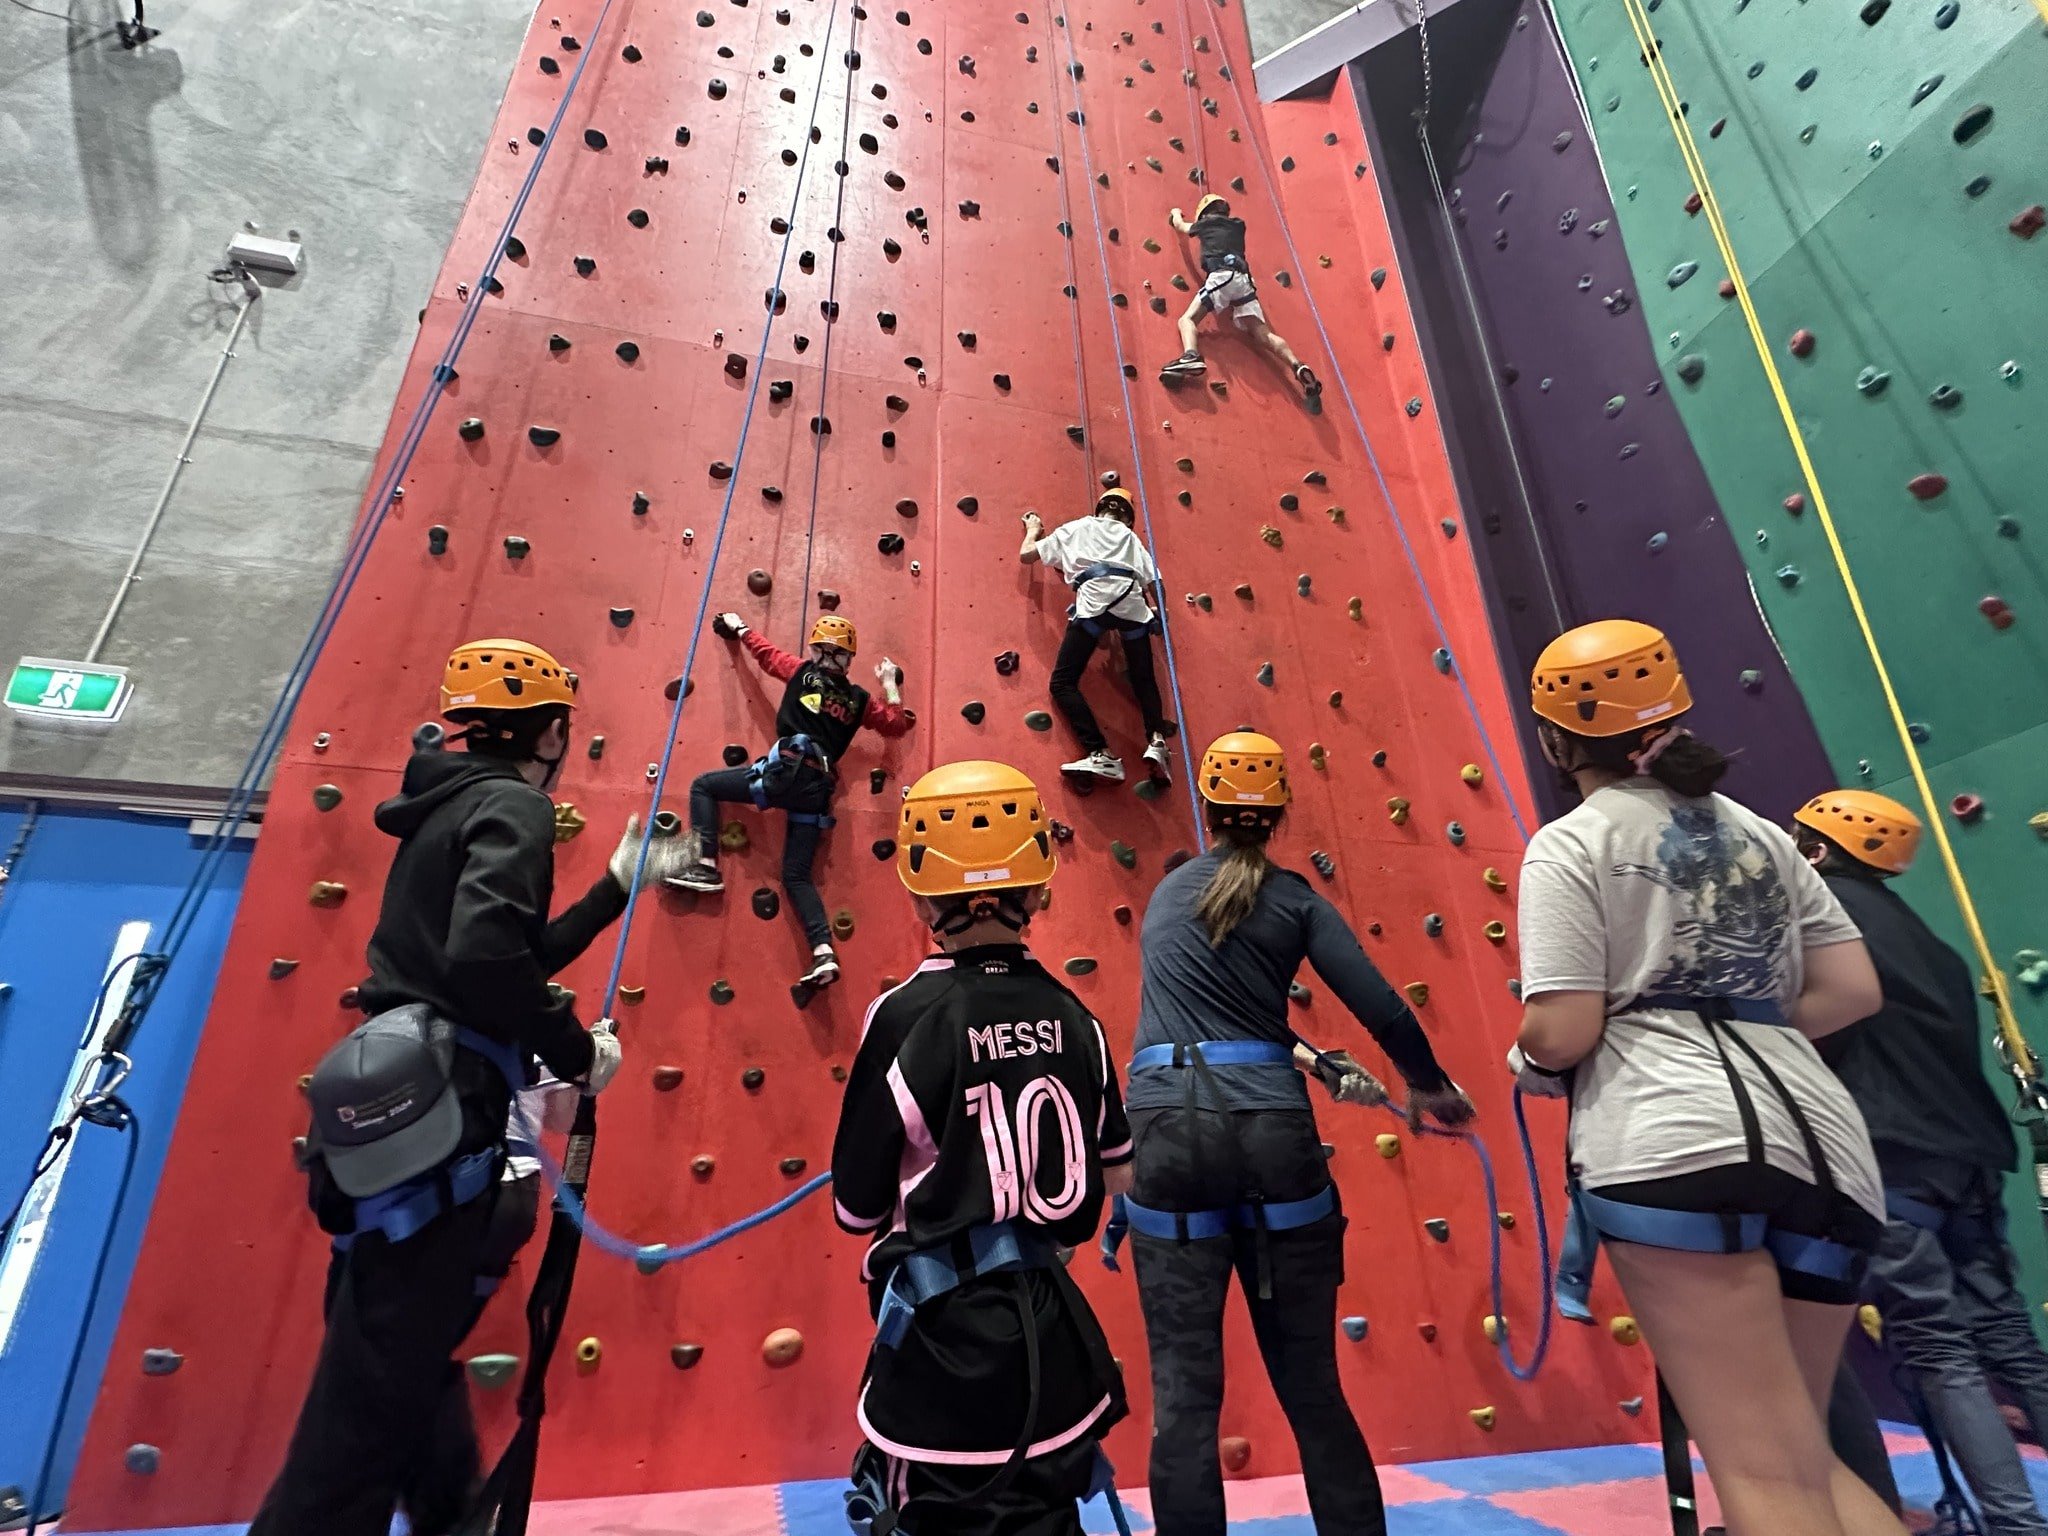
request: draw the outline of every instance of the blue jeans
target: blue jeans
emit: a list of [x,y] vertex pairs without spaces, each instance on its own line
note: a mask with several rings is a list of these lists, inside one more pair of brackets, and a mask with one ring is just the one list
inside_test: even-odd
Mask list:
[[[831,943],[831,931],[823,900],[811,877],[823,829],[814,823],[791,820],[787,825],[780,875],[782,885],[812,946]],[[694,780],[690,789],[691,823],[707,855],[715,856],[719,829],[718,804],[752,804],[748,766],[703,773]],[[832,777],[809,766],[802,766],[777,790],[769,790],[766,796],[770,808],[808,815],[829,814],[835,783]]]

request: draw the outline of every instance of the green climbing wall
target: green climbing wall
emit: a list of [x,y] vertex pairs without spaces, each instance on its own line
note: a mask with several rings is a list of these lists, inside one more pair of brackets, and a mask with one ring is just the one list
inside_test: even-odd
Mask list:
[[[1874,0],[1869,4],[1655,5],[1651,17],[1791,401],[1994,954],[2011,978],[2020,1024],[2039,1049],[2048,1038],[2048,976],[2022,976],[2026,951],[2048,951],[2048,452],[2048,237],[2039,228],[2048,191],[2048,30],[2033,0]],[[1842,780],[1919,801],[1839,575],[1706,220],[1688,204],[1694,190],[1621,0],[1563,0],[1558,14],[1614,193],[1646,316],[1670,384],[1757,593]],[[1931,841],[1901,892],[1967,953],[1965,928]],[[2048,1289],[2041,1221],[2016,1220],[2036,1300]],[[2034,1205],[2029,1179],[2011,1186],[2015,1218]]]

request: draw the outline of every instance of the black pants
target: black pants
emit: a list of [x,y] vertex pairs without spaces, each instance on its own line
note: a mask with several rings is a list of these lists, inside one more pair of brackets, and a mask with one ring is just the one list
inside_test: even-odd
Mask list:
[[[831,942],[831,931],[824,904],[811,875],[824,829],[812,822],[788,821],[779,878],[812,946]],[[719,827],[717,806],[722,803],[753,803],[747,766],[704,773],[693,781],[690,791],[691,824],[707,854],[716,855]],[[803,815],[829,814],[835,782],[831,776],[807,765],[798,767],[782,786],[766,790],[769,807]]]
[[865,1442],[854,1459],[856,1475],[868,1468],[877,1472],[900,1510],[913,1499],[903,1518],[903,1536],[1083,1536],[1078,1504],[1091,1487],[1099,1440],[1091,1435],[1056,1452],[1024,1461],[993,1499],[981,1493],[995,1472],[988,1465],[952,1466],[909,1461],[889,1456]]
[[[1152,1362],[1155,1425],[1148,1479],[1159,1536],[1224,1536],[1227,1524],[1217,1443],[1224,1379],[1222,1321],[1232,1271],[1239,1275],[1267,1373],[1296,1438],[1315,1527],[1334,1536],[1385,1536],[1384,1508],[1373,1460],[1341,1389],[1335,1353],[1337,1291],[1343,1277],[1343,1216],[1335,1212],[1310,1226],[1264,1235],[1271,1296],[1260,1298],[1258,1237],[1250,1232],[1185,1242],[1133,1234],[1136,1269]],[[1165,1109],[1132,1113],[1136,1143],[1134,1199],[1151,1208],[1185,1211],[1216,1208],[1255,1196],[1274,1203],[1306,1198],[1330,1183],[1313,1117],[1308,1112]]]
[[453,1527],[475,1491],[481,1463],[462,1365],[452,1357],[481,1314],[476,1281],[496,1264],[501,1274],[534,1227],[534,1180],[511,1183],[441,1216],[400,1244],[368,1233],[329,1266],[323,1346],[282,1467],[250,1529],[250,1536],[386,1536],[395,1510],[403,1503],[416,1536],[437,1536]]
[[[1080,679],[1101,638],[1076,621],[1070,620],[1050,676],[1049,694],[1086,752],[1103,751],[1107,742],[1080,688]],[[1113,620],[1098,620],[1122,645],[1129,681],[1149,735],[1164,734],[1167,728],[1154,668],[1149,628],[1141,626],[1118,628]]]

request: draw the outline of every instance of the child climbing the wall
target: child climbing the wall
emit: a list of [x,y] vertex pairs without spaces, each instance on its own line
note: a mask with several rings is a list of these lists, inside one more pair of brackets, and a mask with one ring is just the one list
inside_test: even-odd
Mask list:
[[1049,682],[1051,698],[1078,738],[1084,756],[1061,767],[1072,778],[1121,782],[1126,775],[1122,759],[1108,750],[1107,741],[1080,687],[1080,680],[1103,635],[1112,633],[1120,644],[1131,689],[1142,714],[1149,740],[1143,758],[1150,779],[1162,785],[1170,780],[1169,736],[1177,728],[1164,716],[1150,640],[1160,624],[1146,593],[1158,584],[1159,574],[1148,550],[1134,532],[1135,504],[1129,490],[1113,486],[1100,495],[1090,516],[1066,523],[1048,536],[1035,509],[1023,514],[1025,533],[1018,557],[1025,566],[1041,562],[1065,577],[1075,591],[1066,629]]
[[[1825,1425],[1832,1387],[1868,1258],[1882,1236],[1886,1199],[1865,1121],[1812,1043],[1873,1013],[1883,999],[1858,927],[1782,830],[1714,789],[1730,763],[1682,725],[1693,699],[1670,640],[1649,624],[1608,619],[1566,632],[1542,651],[1530,681],[1541,749],[1582,802],[1537,832],[1525,852],[1519,895],[1524,1015],[1510,1063],[1525,1091],[1568,1098],[1575,1226],[1596,1230],[1711,1479],[1732,1536],[1898,1536],[1903,1529],[1876,1493],[1832,1454]],[[1583,1303],[1588,1267],[1560,1272],[1560,1294]]]
[[1127,1411],[1120,1374],[1097,1322],[1059,1254],[1095,1233],[1106,1194],[1125,1188],[1132,1145],[1103,1029],[1086,1006],[1044,969],[1023,942],[1026,925],[1045,905],[1056,864],[1049,816],[1031,779],[1000,762],[959,762],[932,769],[906,792],[898,837],[897,872],[935,936],[938,952],[870,1007],[844,1097],[832,1158],[836,1219],[846,1231],[872,1238],[862,1266],[878,1328],[855,1412],[865,1441],[855,1457],[846,1511],[855,1530],[878,1536],[1081,1536],[1077,1503],[1107,1482],[1099,1442]]
[[1338,1289],[1344,1276],[1344,1220],[1305,1086],[1311,1075],[1340,1103],[1381,1104],[1386,1090],[1348,1051],[1312,1052],[1292,1032],[1290,986],[1306,959],[1407,1079],[1411,1112],[1453,1127],[1473,1118],[1472,1105],[1442,1069],[1413,1011],[1370,962],[1341,914],[1300,875],[1272,862],[1267,851],[1292,799],[1284,751],[1274,739],[1248,730],[1219,737],[1202,757],[1196,782],[1215,845],[1162,878],[1146,910],[1142,934],[1142,995],[1130,1083],[1136,1146],[1132,1191],[1120,1202],[1104,1247],[1106,1263],[1129,1226],[1152,1369],[1155,1417],[1149,1485],[1160,1536],[1225,1536],[1226,1514],[1217,1435],[1224,1397],[1224,1313],[1233,1274],[1239,1279],[1265,1368],[1295,1436],[1316,1531],[1349,1536],[1386,1536],[1382,1496],[1371,1454],[1344,1397],[1336,1359]]
[[714,632],[741,643],[764,671],[786,684],[776,717],[777,740],[751,765],[703,773],[692,782],[689,799],[695,860],[664,883],[697,894],[724,890],[717,862],[720,804],[743,803],[784,812],[787,825],[780,879],[812,947],[811,964],[795,985],[800,989],[821,989],[839,980],[840,972],[826,910],[812,876],[822,835],[835,822],[831,812],[839,764],[863,725],[886,737],[901,737],[914,721],[900,701],[901,668],[885,656],[874,671],[885,698],[879,703],[846,676],[858,647],[853,622],[835,613],[821,614],[810,629],[808,660],[783,651],[751,630],[738,613],[726,612],[714,617]]
[[1888,1222],[1871,1266],[1870,1294],[1884,1323],[1882,1342],[1971,1486],[1989,1536],[2042,1536],[2048,1529],[1992,1386],[2004,1386],[2039,1435],[2048,1431],[2048,1365],[2017,1284],[2017,1260],[2007,1238],[2003,1183],[2017,1165],[2013,1130],[1983,1069],[1982,1027],[1973,970],[1888,885],[1910,868],[1924,831],[1920,819],[1903,804],[1875,792],[1845,788],[1819,795],[1794,814],[1794,840],[1862,932],[1876,968],[1884,1003],[1873,1016],[1820,1042],[1820,1052],[1848,1088],[1869,1126],[1886,1196]]
[[[467,752],[420,749],[407,764],[400,793],[376,808],[376,827],[398,840],[358,997],[369,1018],[322,1058],[304,1090],[313,1112],[307,1142],[308,1200],[334,1245],[325,1303],[326,1335],[283,1466],[250,1528],[258,1536],[384,1536],[401,1504],[417,1536],[441,1536],[456,1526],[480,1474],[465,1371],[452,1357],[479,1315],[481,1289],[501,1278],[533,1227],[532,1185],[506,1178],[511,1103],[534,1084],[536,1056],[562,1082],[596,1094],[616,1075],[621,1051],[608,1020],[585,1029],[547,982],[625,911],[643,840],[635,819],[590,891],[550,922],[556,823],[551,794],[568,755],[575,682],[549,652],[517,640],[483,640],[459,647],[447,660],[440,701]],[[644,878],[657,880],[682,864],[680,839],[648,840]]]
[[1161,370],[1162,380],[1170,384],[1205,373],[1207,365],[1199,349],[1197,327],[1205,311],[1229,315],[1237,327],[1290,370],[1311,405],[1318,401],[1322,386],[1315,374],[1295,353],[1288,342],[1267,323],[1246,257],[1246,224],[1232,214],[1231,205],[1218,194],[1206,193],[1198,202],[1193,223],[1187,222],[1178,206],[1169,211],[1169,223],[1177,234],[1197,240],[1205,281],[1177,322],[1184,351]]

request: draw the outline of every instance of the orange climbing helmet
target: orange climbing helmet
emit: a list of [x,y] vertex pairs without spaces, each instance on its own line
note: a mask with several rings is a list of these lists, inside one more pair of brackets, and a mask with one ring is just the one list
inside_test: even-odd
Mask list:
[[999,762],[975,760],[945,764],[928,771],[905,792],[898,842],[898,874],[907,890],[935,900],[1043,885],[1058,866],[1051,839],[1051,822],[1035,783],[1021,771]]
[[1862,863],[1890,875],[1903,874],[1914,859],[1924,829],[1921,820],[1906,806],[1884,795],[1865,790],[1839,789],[1815,797],[1797,811],[1793,820],[1828,839]]
[[1212,192],[1204,194],[1198,201],[1195,211],[1195,217],[1198,221],[1212,206],[1221,205],[1224,214],[1228,215],[1230,208],[1228,201],[1220,195]]
[[1610,619],[1582,625],[1557,637],[1541,652],[1531,676],[1532,708],[1538,716],[1574,734],[1591,737],[1619,736],[1683,713],[1692,707],[1692,699],[1673,647],[1661,630],[1632,620]]
[[851,655],[858,653],[856,628],[849,619],[836,614],[827,613],[819,616],[812,625],[807,644],[834,646]]
[[574,708],[577,679],[547,651],[527,642],[511,639],[484,639],[459,646],[448,656],[441,691],[442,714],[449,719],[465,719],[480,711],[516,711],[556,705]]
[[1284,750],[1275,740],[1258,732],[1240,731],[1227,734],[1214,741],[1203,755],[1198,784],[1199,793],[1206,802],[1219,807],[1279,810],[1291,802]]
[[1135,520],[1135,501],[1131,492],[1120,486],[1105,489],[1095,503],[1093,511],[1098,514],[1107,512],[1116,517],[1128,527],[1133,525]]

